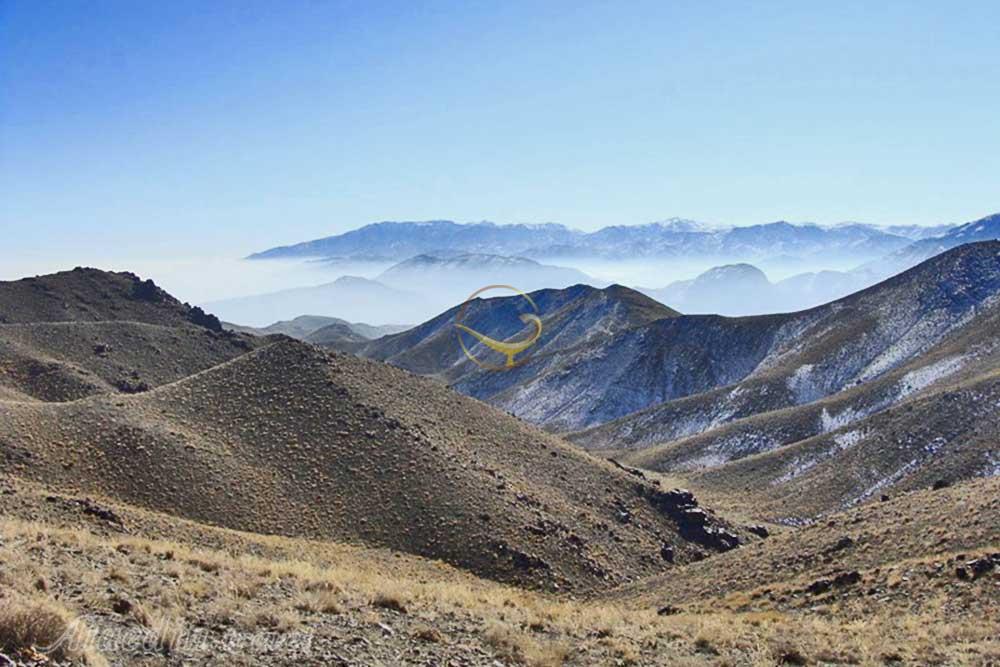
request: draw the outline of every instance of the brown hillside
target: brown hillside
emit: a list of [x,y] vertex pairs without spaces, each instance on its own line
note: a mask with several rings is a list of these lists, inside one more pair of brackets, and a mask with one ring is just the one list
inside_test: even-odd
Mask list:
[[489,577],[543,586],[580,589],[604,586],[668,568],[665,546],[679,563],[725,546],[726,535],[677,524],[685,501],[580,452],[530,426],[428,381],[376,362],[326,352],[286,339],[175,383],[138,395],[97,396],[65,404],[0,403],[0,446],[18,474],[66,488],[100,494],[212,524],[258,532],[354,541],[443,559]]
[[[755,544],[614,591],[610,597],[635,609],[659,609],[672,617],[699,616],[724,610],[766,626],[779,619],[796,618],[802,627],[786,640],[786,647],[796,647],[794,660],[766,660],[758,664],[819,664],[994,665],[1000,657],[1000,595],[1000,523],[1000,478],[965,483],[948,489],[910,493],[834,515],[808,528],[786,531]],[[822,628],[831,618],[854,630],[850,640],[822,639]],[[808,642],[818,643],[811,651],[797,648]]]
[[68,401],[99,393],[134,393],[177,380],[243,354],[261,343],[253,337],[223,331],[214,317],[178,301],[149,281],[128,273],[112,273],[80,268],[51,275],[0,283],[0,400]]
[[173,326],[189,322],[221,330],[221,324],[214,318],[206,315],[198,308],[183,304],[155,285],[152,280],[143,280],[134,274],[106,272],[96,269],[78,267],[70,271],[0,283],[0,323],[20,323],[121,320]]
[[[765,412],[717,426],[699,434],[629,453],[623,457],[635,465],[663,471],[696,469],[721,464],[747,456],[768,451],[848,426],[889,408],[933,394],[953,385],[987,375],[1000,368],[1000,348],[995,333],[1000,323],[1000,308],[992,305],[982,313],[926,353],[871,381],[804,405]],[[572,440],[583,443],[603,441],[609,432],[626,426],[624,420],[573,435]],[[708,403],[705,395],[673,403],[673,414],[678,417],[695,401]],[[968,407],[972,411],[991,412],[990,406],[979,401]],[[661,419],[669,410],[666,404],[657,413]]]
[[10,400],[68,401],[99,393],[135,393],[177,380],[240,355],[260,344],[252,337],[217,332],[191,324],[168,326],[129,321],[106,321],[102,322],[65,322],[0,325],[0,388],[9,391]]

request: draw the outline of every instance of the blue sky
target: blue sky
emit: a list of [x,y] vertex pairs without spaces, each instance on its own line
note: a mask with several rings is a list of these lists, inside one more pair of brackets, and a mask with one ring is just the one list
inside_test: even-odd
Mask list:
[[426,2],[56,2],[0,0],[0,235],[5,259],[46,254],[135,253],[169,256],[206,252],[237,256],[272,245],[328,235],[378,220],[440,218],[513,222],[554,221],[585,229],[681,216],[721,223],[746,224],[780,219],[888,223],[963,222],[1000,209],[1000,4],[993,2]]

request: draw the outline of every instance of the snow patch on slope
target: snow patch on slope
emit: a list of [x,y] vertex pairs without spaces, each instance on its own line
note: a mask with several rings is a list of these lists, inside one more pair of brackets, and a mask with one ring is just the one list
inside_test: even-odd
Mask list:
[[987,452],[985,455],[986,461],[986,465],[980,473],[980,476],[985,477],[993,477],[1000,476],[1000,451],[996,452]]
[[837,434],[833,438],[833,446],[828,449],[813,456],[804,456],[795,458],[784,474],[774,479],[770,484],[773,486],[788,482],[800,476],[825,461],[844,451],[853,447],[863,441],[867,434],[859,430],[854,430]]
[[853,430],[847,432],[841,433],[834,436],[834,441],[837,445],[839,450],[842,451],[858,444],[864,437],[863,431],[857,430]]
[[831,415],[825,407],[820,415],[821,425],[820,423],[821,433],[826,433],[843,428],[868,415],[849,407],[835,415]]
[[735,454],[746,455],[746,452],[754,452],[769,451],[780,446],[780,442],[769,434],[758,432],[748,432],[727,437],[715,443],[704,453],[681,462],[676,466],[677,470],[689,471],[702,469],[707,467],[723,465],[733,460]]
[[899,397],[904,398],[925,388],[961,370],[965,364],[965,356],[960,355],[946,358],[913,371],[906,373],[899,383]]
[[804,364],[795,370],[793,374],[786,381],[788,389],[793,393],[797,404],[807,403],[821,398],[823,394],[816,378],[813,377],[815,366],[812,364]]

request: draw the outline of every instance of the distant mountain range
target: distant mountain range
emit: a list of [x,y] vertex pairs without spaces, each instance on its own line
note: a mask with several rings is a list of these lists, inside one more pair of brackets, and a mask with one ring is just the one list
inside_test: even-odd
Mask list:
[[773,311],[774,301],[774,287],[762,271],[753,265],[743,263],[716,267],[699,275],[693,280],[677,281],[663,288],[637,288],[642,292],[685,313],[716,313],[726,315],[742,315]]
[[442,291],[455,294],[460,301],[484,284],[515,284],[519,289],[530,290],[552,287],[558,288],[580,283],[593,283],[595,279],[576,269],[541,264],[531,259],[487,254],[460,254],[443,257],[428,255],[419,255],[392,266],[375,279],[382,283],[397,288]]
[[289,320],[276,322],[268,326],[259,328],[226,323],[222,323],[226,329],[258,336],[281,334],[300,340],[322,346],[337,349],[352,349],[356,345],[387,335],[398,333],[409,329],[409,325],[371,325],[363,323],[352,323],[335,317],[305,315]]
[[910,235],[918,240],[902,248],[848,271],[823,270],[800,273],[772,283],[761,269],[751,264],[743,263],[715,267],[690,280],[676,281],[662,288],[638,287],[640,291],[685,313],[711,313],[735,316],[796,311],[821,305],[868,287],[940,253],[968,242],[1000,239],[1000,214],[960,226],[928,228],[899,227],[885,228]]
[[338,235],[254,253],[249,259],[294,258],[378,258],[400,261],[422,254],[440,255],[444,251],[539,258],[591,257],[614,259],[708,256],[746,259],[792,255],[799,257],[815,255],[875,258],[901,249],[933,233],[943,233],[947,227],[929,228],[913,226],[880,227],[858,223],[824,226],[809,223],[793,224],[784,221],[740,227],[716,228],[682,218],[635,226],[613,226],[587,233],[554,224],[537,225],[481,223],[460,224],[450,221],[402,222],[380,222]]
[[422,321],[464,300],[472,293],[485,285],[510,284],[527,291],[548,287],[562,288],[580,283],[601,284],[588,275],[575,269],[547,265],[522,257],[509,257],[487,254],[449,253],[446,257],[419,255],[392,266],[373,279],[345,276],[327,284],[212,302],[204,305],[226,320],[242,326],[258,326],[278,320],[294,320],[303,313],[314,313],[326,316],[349,314],[352,318],[375,322]]
[[426,318],[429,311],[433,312],[435,304],[416,292],[390,287],[377,281],[355,276],[343,276],[334,281],[316,286],[296,288],[211,302],[202,305],[222,319],[242,326],[263,327],[275,322],[295,319],[306,312],[327,316],[349,314],[352,319],[370,322],[417,322]]
[[677,281],[663,288],[636,288],[640,291],[687,314],[719,314],[729,316],[753,315],[801,310],[824,304],[865,288],[886,277],[871,270],[858,270],[846,272],[829,270],[803,273],[772,283],[762,270],[750,264],[742,263],[715,267],[699,275],[693,280]]
[[866,267],[871,270],[889,273],[905,269],[945,251],[968,243],[1000,239],[1000,214],[994,214],[975,221],[951,228],[941,235],[921,239],[891,254],[883,260]]

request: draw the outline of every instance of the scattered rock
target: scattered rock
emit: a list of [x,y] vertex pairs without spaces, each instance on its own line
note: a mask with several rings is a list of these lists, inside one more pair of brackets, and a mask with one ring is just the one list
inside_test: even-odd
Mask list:
[[133,379],[119,379],[114,384],[115,388],[126,394],[134,394],[146,392],[150,390],[150,386],[146,382]]
[[829,554],[844,550],[853,547],[855,543],[854,539],[848,536],[840,537],[837,542],[825,551],[825,553]]
[[76,504],[81,507],[82,511],[86,514],[94,516],[109,523],[115,524],[120,528],[124,527],[123,521],[116,513],[109,509],[101,507],[89,499],[78,500],[78,499],[73,501]]
[[697,501],[691,492],[683,489],[665,491],[644,485],[637,485],[639,495],[646,498],[657,510],[667,515],[677,523],[679,534],[687,540],[717,551],[727,551],[739,546],[741,542],[739,536],[725,528],[723,523],[705,510],[699,507]]
[[749,532],[762,538],[767,538],[770,534],[767,528],[762,525],[757,524],[746,527]]
[[403,603],[398,598],[380,594],[373,600],[372,605],[377,608],[389,610],[402,614],[407,614],[407,609]]
[[214,332],[222,332],[223,328],[219,319],[214,315],[206,313],[198,305],[190,308],[188,319],[194,324],[205,328]]
[[861,582],[861,576],[859,572],[855,571],[850,571],[839,574],[832,578],[824,578],[815,581],[806,588],[806,592],[813,595],[825,593],[834,588],[841,588]]
[[808,665],[808,660],[798,649],[792,648],[783,648],[778,656],[778,664],[793,665]]
[[977,578],[982,575],[990,571],[996,567],[996,563],[990,557],[984,557],[967,562],[965,565],[971,571],[973,579]]
[[132,290],[132,295],[136,300],[151,302],[161,302],[167,300],[167,293],[158,287],[152,279],[140,280],[136,277]]
[[834,586],[839,587],[844,587],[856,584],[861,581],[861,574],[857,571],[850,571],[839,574],[835,577],[833,581]]
[[833,585],[833,580],[826,578],[814,581],[806,588],[806,592],[815,595],[824,593],[830,590]]

